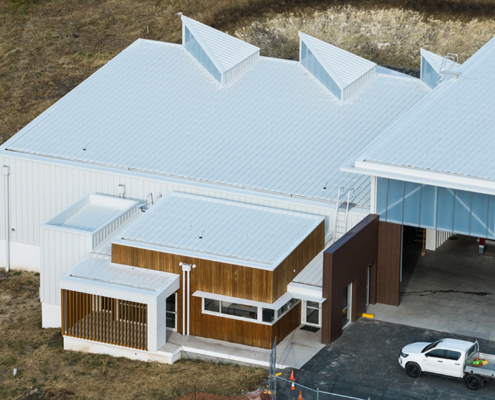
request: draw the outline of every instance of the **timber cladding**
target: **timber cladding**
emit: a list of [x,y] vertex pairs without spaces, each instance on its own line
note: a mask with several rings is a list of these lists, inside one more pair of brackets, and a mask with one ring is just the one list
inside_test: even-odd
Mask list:
[[139,349],[147,351],[147,305],[139,303],[62,289],[62,335]]
[[375,281],[372,276],[376,274],[376,267],[378,256],[378,241],[379,215],[369,215],[345,234],[341,239],[337,241],[324,252],[323,279],[323,296],[326,300],[322,303],[322,343],[328,344],[341,336],[343,327],[343,294],[345,287],[352,283],[351,321],[355,321],[360,315],[366,311],[366,297],[367,267],[371,268],[370,286]]
[[[323,220],[314,231],[306,237],[274,271],[265,270],[189,257],[134,247],[120,244],[112,244],[112,262],[127,265],[178,274],[182,277],[181,262],[197,266],[190,273],[191,294],[198,291],[268,303],[272,303],[287,292],[287,286],[293,279],[324,247],[325,233]],[[190,296],[190,334],[198,336],[245,344],[258,347],[271,348],[275,335],[279,342],[301,323],[301,306],[297,305],[273,325],[268,325],[202,313],[202,298]],[[177,293],[177,331],[182,332],[183,321],[182,298],[182,286]]]

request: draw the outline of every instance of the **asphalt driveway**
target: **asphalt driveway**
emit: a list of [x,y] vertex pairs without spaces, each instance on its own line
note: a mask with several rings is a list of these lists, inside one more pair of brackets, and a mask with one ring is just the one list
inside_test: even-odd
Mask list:
[[[324,391],[373,400],[378,399],[465,399],[474,398],[481,400],[495,399],[495,381],[487,382],[484,387],[475,392],[466,388],[464,382],[430,375],[423,375],[417,379],[410,378],[400,366],[397,360],[400,349],[407,344],[420,341],[427,342],[446,337],[475,341],[475,338],[408,326],[372,320],[362,318],[345,330],[343,336],[334,343],[324,348],[300,370],[295,370],[296,383]],[[299,390],[291,391],[290,385],[278,380],[278,400],[298,398]],[[495,354],[495,341],[479,340],[481,352]],[[316,394],[304,388],[301,393],[306,400],[316,399]],[[338,399],[335,397],[321,394],[319,400]],[[288,378],[291,370],[284,370],[282,377]]]

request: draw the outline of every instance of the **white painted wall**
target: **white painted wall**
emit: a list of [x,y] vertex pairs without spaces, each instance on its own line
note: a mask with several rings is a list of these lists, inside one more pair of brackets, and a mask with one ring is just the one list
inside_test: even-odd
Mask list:
[[448,232],[434,230],[430,229],[426,229],[425,248],[426,250],[430,250],[434,251],[438,249],[451,235],[452,237],[452,233]]

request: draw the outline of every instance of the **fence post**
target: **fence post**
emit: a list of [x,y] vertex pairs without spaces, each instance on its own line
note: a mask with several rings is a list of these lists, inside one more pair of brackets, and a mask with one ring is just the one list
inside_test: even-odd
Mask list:
[[317,400],[319,400],[319,389],[317,386]]

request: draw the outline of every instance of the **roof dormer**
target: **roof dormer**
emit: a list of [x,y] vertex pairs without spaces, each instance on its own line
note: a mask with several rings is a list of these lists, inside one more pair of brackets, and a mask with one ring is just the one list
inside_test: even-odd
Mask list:
[[243,41],[184,16],[181,16],[183,24],[183,45],[210,74],[222,85],[229,83],[239,75],[247,70],[259,60],[259,48]]
[[432,89],[436,87],[439,81],[438,78],[441,74],[448,74],[450,75],[457,70],[460,66],[454,59],[448,56],[444,57],[441,56],[424,49],[420,49],[421,57],[421,73],[420,71],[421,80],[427,84]]
[[370,79],[376,74],[376,64],[337,47],[336,47],[299,31],[300,43],[300,62],[324,85],[339,99],[343,102],[350,98],[356,92]]

